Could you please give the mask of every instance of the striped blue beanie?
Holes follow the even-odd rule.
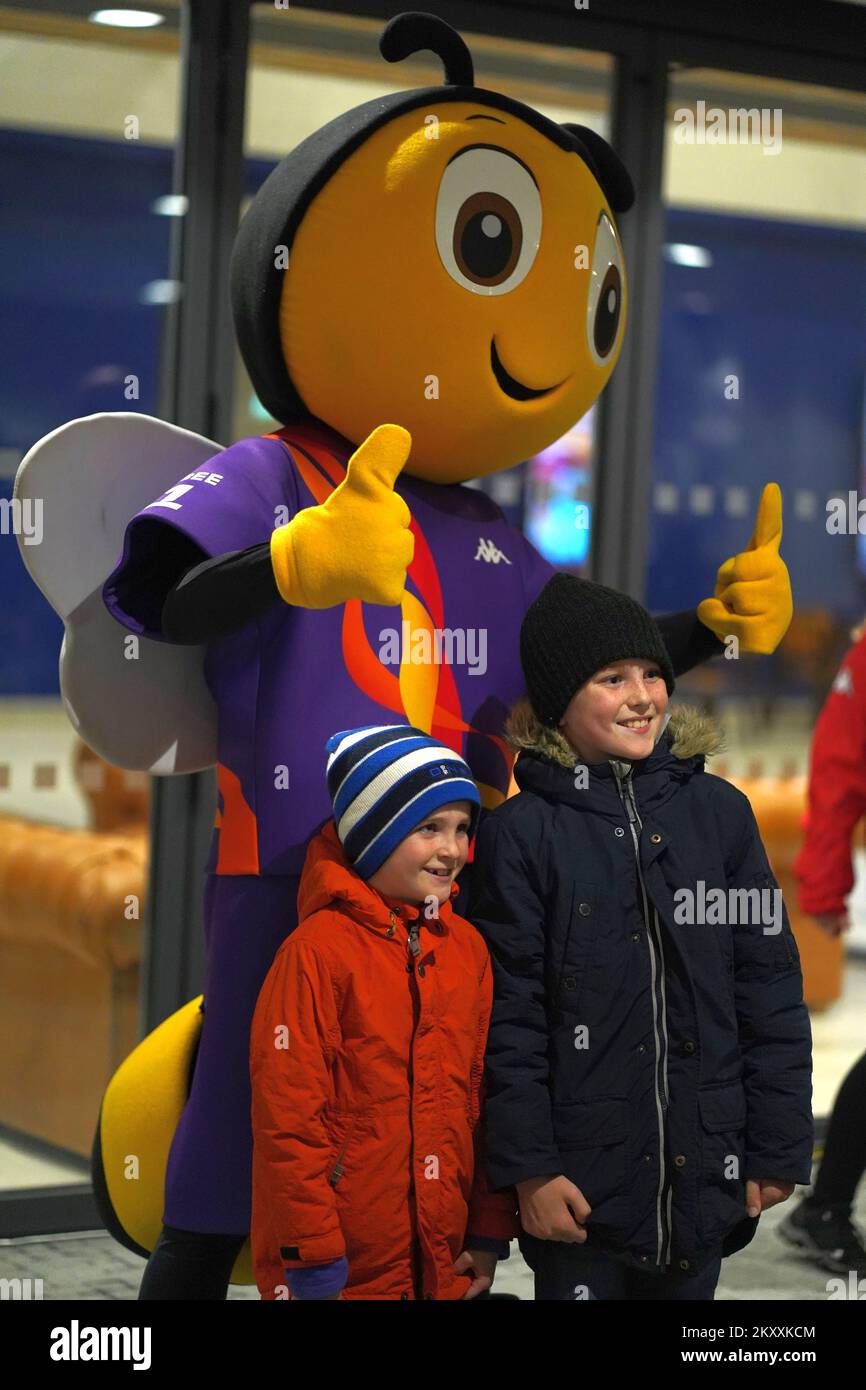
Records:
[[[462,757],[417,728],[406,725],[367,726],[335,733],[327,740],[327,779],[338,835],[346,856],[362,879],[369,879],[413,829],[437,808],[462,799],[472,803],[469,837],[476,833],[481,801],[468,765]]]

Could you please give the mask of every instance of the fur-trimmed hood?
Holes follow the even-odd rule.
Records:
[[[573,769],[579,756],[561,731],[544,724],[539,720],[527,698],[523,697],[513,707],[505,727],[506,743],[516,752],[535,752],[565,767]],[[684,759],[698,756],[711,757],[724,749],[724,735],[714,720],[693,706],[675,705],[669,711],[656,745],[665,738],[674,757]]]

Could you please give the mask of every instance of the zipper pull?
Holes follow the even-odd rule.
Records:
[[[409,930],[408,939],[408,945],[414,961],[421,953],[419,938],[420,922],[420,917],[412,923]],[[422,979],[425,974],[425,965],[418,960],[417,969],[417,973]],[[411,972],[412,968],[412,961],[407,963],[407,970]]]
[[[636,824],[638,819],[635,802],[634,790],[632,778],[633,767],[630,763],[623,777],[623,797],[631,824]]]
[[[334,1167],[331,1172],[328,1179],[329,1184],[335,1187],[343,1175],[344,1171],[343,1161],[354,1129],[353,1125],[343,1142]]]
[[[630,826],[633,830],[636,826],[640,831],[640,823],[635,802],[634,790],[632,778],[633,766],[630,762],[622,773],[616,760],[611,760],[612,769],[616,780],[621,802],[626,810]]]

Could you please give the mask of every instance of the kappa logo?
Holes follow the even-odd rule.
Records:
[[[501,561],[503,561],[510,566],[511,562],[504,553],[495,544],[492,540],[479,537],[478,550],[474,557],[475,561],[479,559],[497,564]]]
[[[850,670],[843,667],[837,675],[833,683],[833,690],[838,693],[853,696],[854,692],[853,683]]]

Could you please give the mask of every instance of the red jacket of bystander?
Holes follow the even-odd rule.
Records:
[[[846,654],[816,723],[811,750],[804,843],[792,866],[799,881],[799,907],[810,915],[841,914],[854,882],[851,847],[854,828],[866,812],[866,637],[861,637]]]

